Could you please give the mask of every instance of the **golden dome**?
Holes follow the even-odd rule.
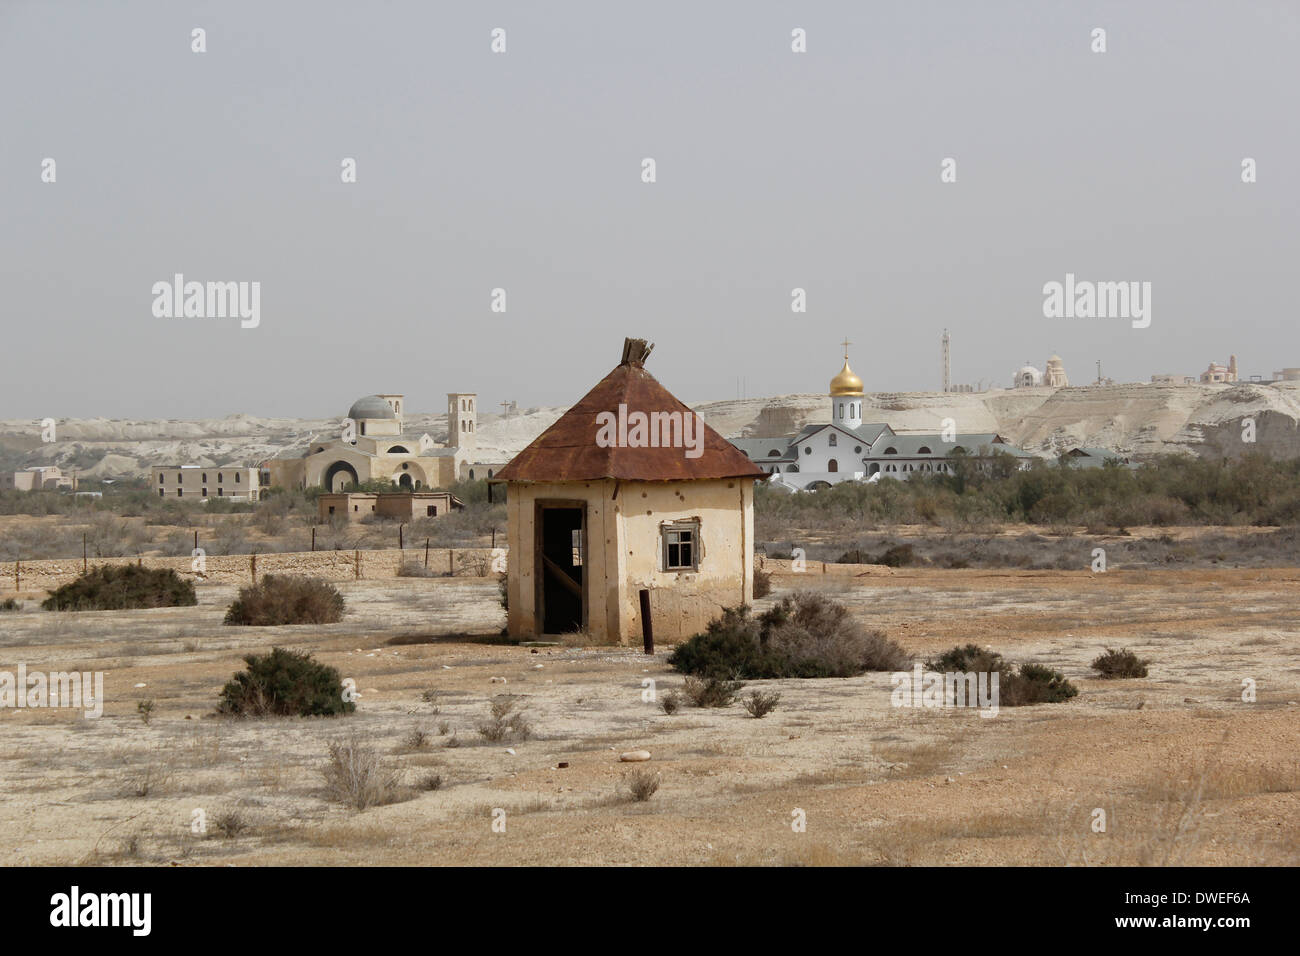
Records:
[[[830,393],[831,397],[842,396],[863,396],[863,381],[851,370],[846,356],[843,368],[840,373],[830,380]]]

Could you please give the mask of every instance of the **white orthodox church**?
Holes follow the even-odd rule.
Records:
[[[950,469],[949,457],[952,452],[985,458],[999,451],[1015,455],[1025,468],[1035,457],[994,433],[954,434],[947,441],[939,433],[897,433],[886,423],[863,423],[863,381],[851,370],[846,351],[842,370],[830,380],[831,419],[828,423],[805,425],[794,437],[731,439],[732,443],[771,475],[769,486],[797,490],[813,489],[847,481],[875,481],[883,477],[904,480],[919,474],[943,473]]]

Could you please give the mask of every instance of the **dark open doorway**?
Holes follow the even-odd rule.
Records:
[[[585,534],[585,504],[578,502],[539,503],[535,522],[538,590],[538,617],[543,634],[564,634],[582,630],[585,626],[586,608],[584,573],[586,541]]]

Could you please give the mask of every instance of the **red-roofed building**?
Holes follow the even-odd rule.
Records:
[[[753,601],[753,483],[766,473],[664,388],[643,367],[651,348],[643,340],[627,339],[620,364],[494,477],[508,488],[508,631],[523,639],[584,631],[592,641],[634,642],[641,636],[640,590],[648,588],[655,636],[671,643],[696,633],[723,608]]]

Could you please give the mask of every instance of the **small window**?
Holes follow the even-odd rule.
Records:
[[[861,454],[863,450],[862,446],[855,446],[854,451],[855,454]]]
[[[437,516],[437,506],[430,505],[426,507],[426,516]]]
[[[220,487],[218,489],[218,496],[223,496],[224,494],[224,489]]]
[[[178,484],[182,483],[182,475],[179,471],[176,475],[177,482]]]
[[[160,473],[158,477],[159,477],[159,483],[162,484],[164,483],[164,475]]]
[[[237,472],[235,476],[235,482],[240,484],[241,480],[241,475]]]
[[[921,446],[918,450],[917,454],[932,454],[931,449],[927,446]]]
[[[804,452],[805,455],[811,455],[812,451],[811,447],[805,447]]]
[[[223,475],[223,473],[218,473],[218,481],[219,483],[223,481],[224,480]]]
[[[335,506],[329,506],[328,509],[328,514],[332,516],[335,512]]]
[[[179,488],[176,491],[176,493],[178,498],[183,497],[183,489]]]
[[[164,489],[159,488],[159,496],[164,498],[165,494],[165,489]]]
[[[885,449],[883,453],[887,455],[893,455],[897,454],[897,449],[891,446]]]
[[[663,550],[663,570],[696,570],[698,566],[698,522],[680,522],[663,526],[662,532]]]
[[[582,529],[573,529],[571,533],[571,567],[580,567],[583,565],[582,542]]]
[[[202,478],[201,480],[205,485],[208,480],[208,478],[206,473],[202,473]]]
[[[837,435],[833,433],[829,435],[828,443],[830,447],[837,447]]]
[[[207,498],[208,494],[208,490],[205,486],[203,489],[202,487],[202,496]]]
[[[359,510],[359,506],[355,505],[354,506],[354,512],[360,511]]]

